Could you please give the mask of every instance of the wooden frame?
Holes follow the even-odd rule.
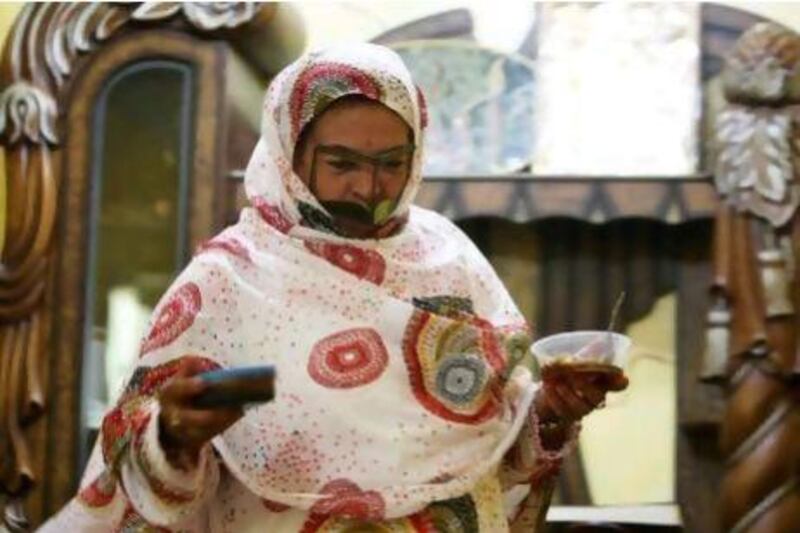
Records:
[[[193,65],[197,85],[205,88],[199,91],[194,114],[195,134],[192,161],[188,231],[189,249],[193,249],[202,239],[207,238],[220,223],[214,216],[215,210],[209,208],[218,196],[220,171],[208,159],[218,162],[219,158],[207,157],[222,149],[216,141],[213,118],[222,104],[221,57],[224,51],[219,44],[199,43],[177,32],[155,31],[140,35],[126,36],[112,43],[97,54],[89,71],[75,80],[70,108],[65,118],[67,130],[79,133],[67,138],[65,143],[63,207],[59,222],[62,233],[55,248],[56,266],[53,301],[55,305],[53,338],[59,340],[52,348],[50,391],[61,389],[72,392],[76,397],[52,405],[49,412],[54,424],[47,446],[45,469],[65,491],[45,495],[45,509],[52,499],[63,501],[71,495],[77,468],[78,453],[77,449],[78,439],[81,368],[75,364],[83,352],[84,316],[74,317],[73,313],[86,307],[86,278],[89,243],[89,218],[83,214],[90,211],[91,140],[89,135],[94,103],[109,77],[122,66],[141,60],[162,55]]]
[[[216,132],[225,76],[221,66],[227,47],[222,43],[236,35],[231,30],[254,20],[264,23],[263,12],[274,12],[274,6],[260,10],[251,4],[235,3],[220,7],[197,4],[63,4],[26,4],[9,38],[1,68],[6,89],[0,98],[0,131],[6,152],[9,200],[6,244],[0,266],[0,472],[0,492],[7,497],[3,523],[13,531],[22,530],[58,509],[74,492],[77,466],[77,443],[87,242],[86,210],[90,194],[88,149],[90,140],[87,134],[94,97],[114,71],[141,58],[169,56],[192,65],[202,91],[197,91],[188,231],[191,246],[220,226],[224,204],[219,193],[223,147]],[[215,40],[197,38],[204,34]]]
[[[498,217],[523,223],[551,217],[569,217],[593,223],[603,223],[621,218],[648,218],[672,224],[712,217],[716,203],[716,198],[709,175],[683,178],[619,178],[502,176],[504,177],[477,177],[456,179],[443,177],[427,178],[418,198],[418,203],[456,219],[486,216]]]

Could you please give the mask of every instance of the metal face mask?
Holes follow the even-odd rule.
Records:
[[[415,145],[407,144],[372,155],[362,153],[340,145],[319,145],[315,147],[311,169],[310,186],[311,191],[319,200],[321,205],[334,217],[344,217],[365,224],[378,226],[388,221],[394,211],[410,175]],[[344,200],[326,200],[319,197],[319,185],[323,180],[343,180],[339,184],[351,189],[360,191],[365,203]]]

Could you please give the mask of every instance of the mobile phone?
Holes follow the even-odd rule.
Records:
[[[198,376],[207,384],[204,391],[195,397],[192,403],[196,408],[239,407],[268,402],[274,399],[274,384],[276,372],[274,365],[258,365],[215,370],[203,373]]]

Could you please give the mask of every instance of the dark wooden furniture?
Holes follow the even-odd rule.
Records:
[[[126,217],[156,232],[126,235],[123,228],[103,234],[106,249],[126,250],[128,259],[147,247],[161,234],[142,212],[117,212],[109,223],[100,202],[132,190],[124,183],[113,183],[118,174],[154,187],[153,175],[176,180],[177,201],[166,199],[151,206],[175,223],[170,238],[176,249],[173,268],[178,270],[195,245],[222,227],[225,216],[225,177],[230,169],[242,167],[255,140],[262,92],[268,77],[298,53],[303,40],[294,38],[291,18],[279,4],[158,4],[49,3],[25,5],[7,41],[2,64],[3,93],[0,99],[0,123],[8,180],[7,232],[0,269],[0,491],[4,498],[4,525],[17,532],[53,513],[74,493],[85,453],[81,398],[83,361],[89,349],[97,297],[98,235]],[[157,146],[137,141],[138,126],[150,126],[152,132],[168,131],[173,125],[175,133],[161,155]],[[163,105],[163,117],[155,116],[124,133],[126,119],[137,118],[138,112]],[[125,84],[133,84],[151,101],[138,101]],[[124,167],[139,164],[146,175],[139,176]],[[164,105],[168,100],[181,109]]]
[[[725,104],[717,114],[716,186],[723,199],[715,221],[714,267],[711,287],[714,301],[708,315],[708,347],[705,364],[705,378],[722,382],[727,388],[727,404],[720,430],[720,444],[725,460],[725,471],[720,488],[721,523],[724,530],[753,533],[792,532],[800,528],[800,334],[800,272],[797,267],[800,255],[800,137],[798,133],[800,94],[800,35],[775,23],[761,23],[749,29],[741,36],[728,58],[723,73]]]

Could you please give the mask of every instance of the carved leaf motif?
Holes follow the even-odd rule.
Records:
[[[175,15],[180,9],[181,4],[178,2],[143,2],[140,6],[135,9],[132,15],[132,18],[138,20],[161,20]]]
[[[800,41],[795,33],[778,24],[770,23],[760,23],[749,29],[739,40],[726,62],[722,77],[726,95],[729,101],[744,102],[777,102],[796,99],[797,95],[792,93],[790,86],[795,83],[800,72],[797,68],[797,64],[800,59]]]
[[[792,119],[788,112],[776,111],[752,111],[742,107],[730,106],[718,115],[716,134],[719,151],[715,175],[719,192],[727,196],[742,209],[750,211],[768,220],[774,225],[781,225],[792,215],[797,206],[797,191],[791,190],[793,180],[792,151]]]
[[[145,2],[132,12],[132,18],[138,20],[161,20],[182,12],[188,22],[198,29],[205,31],[211,31],[223,28],[234,28],[252,19],[256,13],[258,8],[253,3],[237,2],[187,2],[183,3],[173,2]]]
[[[34,86],[24,82],[18,82],[5,90],[0,97],[0,134],[8,139],[8,144],[12,145],[23,140],[38,143],[47,142],[51,144],[57,144],[57,138],[55,130],[56,104],[50,96]]]
[[[235,3],[221,2],[187,2],[181,4],[186,18],[197,28],[209,31],[221,28],[231,28],[236,27],[252,19],[256,12],[256,6],[250,3],[240,2]]]

